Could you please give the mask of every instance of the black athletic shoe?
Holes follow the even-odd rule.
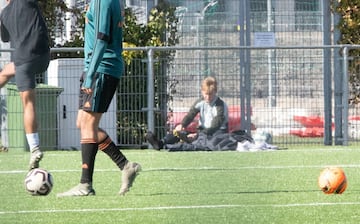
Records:
[[[191,143],[191,141],[187,136],[188,133],[184,131],[178,131],[177,134],[178,138],[182,141],[187,143]]]
[[[147,141],[151,144],[154,149],[159,150],[163,147],[163,143],[159,140],[157,138],[154,133],[153,134],[150,130],[149,133],[148,131],[145,137]]]

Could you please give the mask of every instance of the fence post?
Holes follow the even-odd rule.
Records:
[[[251,81],[251,52],[250,48],[249,48],[245,50],[245,85],[246,113],[246,129],[248,133],[251,133]],[[250,0],[246,0],[245,16],[246,30],[245,35],[246,33],[246,46],[250,46],[251,44],[251,39],[250,26],[251,22],[250,13]]]
[[[343,133],[343,145],[346,146],[348,145],[348,103],[349,95],[348,76],[348,56],[349,50],[347,46],[346,45],[343,49],[343,79],[342,83],[343,85],[343,90],[342,109],[342,121]]]
[[[334,122],[335,126],[334,135],[334,145],[343,145],[343,129],[342,122],[343,98],[343,81],[341,57],[340,54],[342,53],[340,48],[333,48],[333,52],[334,86]],[[334,29],[333,38],[333,44],[337,44],[341,38],[341,33],[338,29]],[[339,24],[340,18],[341,20],[339,13],[333,13],[333,21],[334,25]],[[338,4],[338,1],[333,1],[334,7],[335,9]],[[330,8],[328,0],[324,0],[324,5],[326,4]],[[331,16],[327,16],[327,20],[331,20]]]
[[[251,133],[251,89],[250,59],[251,55],[250,54],[250,49],[240,49],[239,55],[240,63],[240,105],[241,129],[245,130],[249,133]],[[240,8],[239,22],[240,28],[240,35],[239,40],[240,46],[250,46],[250,5],[249,0],[246,0],[239,4]]]
[[[331,61],[331,49],[326,47],[323,50],[323,72],[324,78],[323,82],[324,88],[324,145],[332,145],[332,86]],[[325,46],[331,44],[331,23],[330,19],[331,17],[331,13],[330,4],[328,0],[323,0],[323,43]]]
[[[154,55],[153,48],[149,48],[147,51],[147,61],[148,59],[147,68],[147,105],[148,103],[147,110],[147,122],[148,130],[154,132],[155,127],[154,126],[154,75],[153,64],[154,62],[153,57]]]

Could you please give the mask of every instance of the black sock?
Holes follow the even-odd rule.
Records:
[[[99,149],[108,155],[120,169],[122,171],[127,162],[127,159],[122,153],[116,146],[109,136],[107,136],[103,141],[99,143]]]
[[[80,183],[92,183],[94,169],[95,159],[97,152],[98,148],[98,144],[96,143],[81,143],[82,161],[82,173],[80,181]]]

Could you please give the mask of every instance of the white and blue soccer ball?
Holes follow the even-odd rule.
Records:
[[[53,187],[54,182],[51,173],[43,169],[39,168],[35,168],[35,169],[30,170],[27,174],[24,181],[26,191],[32,195],[37,196],[43,196],[48,195],[51,191]]]

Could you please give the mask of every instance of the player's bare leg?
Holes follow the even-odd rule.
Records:
[[[82,159],[83,163],[82,166],[82,173],[80,183],[74,187],[67,191],[62,193],[57,194],[57,197],[62,197],[85,196],[91,196],[95,195],[95,191],[92,186],[92,177],[93,175],[95,158],[97,150],[97,144],[93,144],[97,142],[97,133],[98,127],[102,114],[100,113],[87,112],[79,109],[76,124],[80,130],[81,138],[81,147]]]
[[[39,147],[39,143],[37,131],[36,108],[36,98],[35,94],[36,94],[34,89],[31,89],[31,90],[20,92],[20,96],[23,104],[23,111],[24,127],[27,138],[30,148],[31,155],[30,159],[29,166],[30,169],[37,168],[39,167],[39,163],[43,156],[43,154],[40,150]],[[31,136],[31,139],[28,138],[28,136]],[[37,137],[32,137],[35,136]]]
[[[0,88],[4,87],[11,78],[15,76],[15,66],[12,62],[5,65],[0,72]]]

